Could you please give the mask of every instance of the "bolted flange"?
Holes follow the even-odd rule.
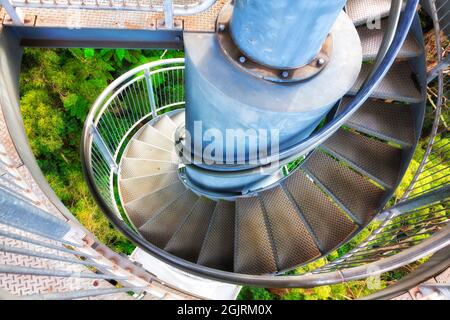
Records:
[[[296,82],[308,80],[321,72],[327,65],[332,55],[333,43],[333,37],[331,33],[327,37],[320,51],[312,61],[308,64],[297,68],[283,69],[273,68],[269,66],[263,65],[253,60],[244,53],[236,44],[232,37],[230,30],[230,22],[232,15],[234,5],[231,3],[224,6],[219,15],[216,24],[216,35],[222,51],[227,58],[237,67],[241,70],[258,78],[274,82]]]

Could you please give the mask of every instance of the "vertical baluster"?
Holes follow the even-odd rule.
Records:
[[[96,127],[92,126],[91,129],[91,133],[93,137],[93,141],[96,146],[103,157],[108,163],[113,170],[117,173],[118,167],[108,147],[103,139],[99,133]]]
[[[173,1],[171,0],[164,0],[164,11],[165,23],[165,27],[168,29],[173,29]]]
[[[0,2],[3,7],[6,11],[9,16],[12,20],[14,25],[23,25],[24,23],[24,15],[20,8],[15,8],[11,0],[0,0]]]
[[[144,73],[146,81],[147,87],[147,91],[152,113],[153,118],[156,118],[157,114],[156,109],[156,105],[154,95],[154,91],[150,73],[148,69],[146,69]]]

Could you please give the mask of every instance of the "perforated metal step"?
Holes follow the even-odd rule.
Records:
[[[173,152],[175,151],[175,145],[174,141],[163,134],[158,130],[152,126],[148,125],[147,125],[145,129],[144,129],[137,139],[141,141],[146,142],[147,144],[155,146],[168,151]]]
[[[136,177],[140,177],[158,174],[172,172],[177,170],[178,166],[172,162],[162,161],[158,161],[142,159],[128,158],[124,158],[122,159],[120,175],[121,179],[124,179]]]
[[[286,188],[297,204],[299,209],[314,233],[320,244],[321,251],[324,253],[328,252],[337,247],[357,230],[357,225],[350,220],[343,211],[342,211],[301,171],[298,170],[286,179],[284,183]]]
[[[187,190],[182,183],[178,181],[160,190],[125,204],[124,207],[129,218],[136,228],[139,228],[153,216],[169,205],[179,197],[179,196]]]
[[[135,178],[121,179],[119,184],[123,201],[127,203],[136,199],[140,198],[145,195],[152,193],[169,185],[179,180],[177,172],[170,172],[168,173],[164,173],[153,175]]]
[[[368,100],[349,120],[346,125],[356,130],[378,138],[383,140],[390,141],[406,146],[409,146],[416,142],[413,117],[413,111],[411,107],[407,105],[395,103],[388,103],[377,100]],[[340,107],[338,112],[344,111],[350,99],[345,97]]]
[[[301,217],[296,205],[285,192],[281,186],[264,192],[260,195],[267,217],[270,235],[274,244],[277,262],[278,270],[286,270],[305,263],[320,256],[320,252],[316,243],[307,226]]]
[[[380,49],[385,32],[387,28],[387,19],[383,19],[381,24],[381,28],[375,28],[369,29],[367,25],[363,25],[357,28],[358,33],[360,37],[363,51],[363,61],[370,61],[375,59]],[[404,44],[401,49],[396,59],[407,59],[417,57],[421,55],[423,51],[419,44],[412,34],[410,33],[407,37]]]
[[[416,84],[415,76],[407,61],[396,61],[380,84],[373,92],[370,97],[374,98],[388,100],[394,100],[406,103],[419,103],[423,101],[422,95]],[[355,84],[349,92],[350,96],[356,94],[368,76],[373,65],[368,64],[364,64],[357,80]]]
[[[389,15],[391,4],[391,0],[348,0],[346,6],[346,11],[356,26],[357,25],[367,24],[367,22],[371,23],[377,18],[383,18]]]
[[[133,139],[130,143],[125,156],[129,158],[138,158],[143,159],[163,161],[167,161],[171,162],[175,164],[179,162],[176,154],[163,149],[152,146],[139,140]]]
[[[334,200],[352,217],[361,225],[368,223],[381,207],[385,192],[360,175],[336,160],[319,151],[315,151],[308,159],[302,168],[306,170],[311,177],[325,189]]]
[[[176,232],[166,245],[165,250],[179,257],[192,262],[196,262],[200,253],[201,248],[216,204],[216,202],[203,197],[199,198],[189,214]]]
[[[151,243],[161,248],[164,248],[186,217],[188,215],[198,199],[198,196],[190,191],[187,191],[159,213],[152,218],[139,228],[140,233]]]
[[[164,135],[172,140],[174,140],[174,133],[177,127],[175,123],[166,115],[164,115],[152,126]]]
[[[356,170],[385,187],[391,190],[395,185],[399,175],[402,151],[387,144],[356,133],[340,129],[329,139],[321,146],[329,153],[345,162]]]
[[[174,122],[177,127],[185,123],[185,111],[182,111],[173,116],[171,116],[171,120]]]
[[[234,255],[235,211],[235,202],[223,201],[219,201],[215,209],[204,241],[202,247],[197,263],[208,267],[233,272]]]
[[[260,275],[275,272],[277,267],[272,245],[268,232],[263,209],[259,199],[256,196],[251,198],[242,198],[237,200],[236,205],[236,225],[234,271],[239,273]]]

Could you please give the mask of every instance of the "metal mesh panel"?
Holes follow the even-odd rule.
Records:
[[[185,116],[185,111],[182,111],[171,117],[172,121],[174,122],[177,127],[185,123],[185,119],[186,115]]]
[[[358,33],[360,37],[363,51],[363,59],[366,61],[375,59],[381,46],[385,31],[387,28],[387,18],[382,20],[381,28],[373,28],[369,29],[366,25],[357,28]],[[403,59],[407,58],[411,58],[419,56],[423,52],[419,44],[412,34],[409,34],[406,39],[404,44],[401,49],[397,57]]]
[[[377,137],[389,141],[410,145],[414,143],[415,139],[415,135],[411,107],[401,104],[391,104],[380,101],[369,100],[354,114],[346,124],[351,127],[357,130]],[[339,110],[344,110],[350,99],[345,98]]]
[[[170,239],[189,213],[197,200],[198,200],[198,196],[188,190],[184,194],[166,208],[143,225],[139,230],[143,237],[153,244],[160,248],[164,248]]]
[[[391,4],[391,0],[350,0],[347,1],[346,10],[347,13],[356,25],[360,25],[371,21],[375,18],[385,17],[388,16]]]
[[[121,178],[124,179],[136,177],[140,177],[162,173],[172,172],[177,170],[178,166],[170,162],[158,161],[149,160],[143,159],[123,158],[121,165]]]
[[[296,206],[280,186],[274,189],[265,192],[260,195],[268,218],[270,232],[275,245],[279,270],[284,270],[289,269],[306,262],[312,259],[320,256],[320,252],[316,243],[305,224],[302,220]]]
[[[175,124],[168,116],[164,115],[154,126],[155,130],[156,129],[160,132],[167,137],[168,137],[173,140],[173,137],[175,132],[177,128]]]
[[[170,173],[165,173],[144,177],[133,178],[127,179],[121,179],[119,182],[122,198],[125,204],[129,202],[142,197],[146,195],[150,194],[167,186],[179,180],[177,172],[172,172]]]
[[[415,84],[414,75],[408,63],[409,62],[401,61],[395,63],[380,84],[372,93],[370,97],[381,99],[390,100],[394,100],[407,103],[417,103],[422,102],[423,98],[421,93]],[[354,86],[349,92],[351,94],[356,94],[361,87],[363,83],[368,76],[372,66],[369,64],[364,64],[357,80]]]
[[[370,176],[370,178],[386,187],[391,188],[394,186],[397,180],[400,168],[402,151],[386,144],[366,137],[356,133],[345,131],[341,129],[322,145],[334,155],[340,158],[362,173]]]
[[[174,163],[178,163],[178,160],[176,154],[167,151],[150,145],[135,139],[131,141],[127,151],[126,157],[133,158],[137,158],[153,160],[166,161],[170,161]]]
[[[346,210],[350,211],[352,216],[356,217],[361,224],[366,224],[377,212],[381,205],[384,195],[384,191],[373,184],[357,173],[339,163],[321,152],[315,151],[308,159],[304,166],[314,177],[330,194],[330,195],[346,208]]]
[[[216,205],[216,202],[203,197],[196,202],[196,203],[183,223],[170,240],[166,246],[165,250],[179,257],[192,262],[196,262],[198,258],[214,209]]]
[[[142,226],[146,222],[153,216],[166,207],[178,198],[180,194],[186,190],[184,186],[181,182],[177,182],[163,189],[124,205],[124,207],[131,222],[138,228]]]
[[[148,125],[142,133],[137,139],[144,142],[149,144],[171,152],[175,152],[175,145],[174,141],[173,141],[161,133],[156,129],[152,126]]]
[[[233,271],[234,253],[234,240],[235,218],[235,202],[223,201],[219,201],[216,207],[199,257],[197,263],[208,267],[220,269],[228,271]]]
[[[321,249],[326,253],[336,247],[351,235],[357,228],[348,217],[335,206],[332,202],[308,177],[298,170],[285,181],[285,186],[296,202],[301,212],[314,232],[321,245]]]
[[[245,198],[239,199],[236,203],[236,210],[237,214],[236,219],[235,250],[234,268],[235,272],[247,274],[263,274],[277,272],[277,267],[271,242],[268,233],[263,210],[260,201],[256,196],[252,198]]]

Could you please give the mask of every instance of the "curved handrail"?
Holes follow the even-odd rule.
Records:
[[[378,68],[372,72],[372,77],[370,77],[349,104],[345,110],[319,131],[311,136],[294,145],[287,150],[281,151],[277,154],[255,159],[250,157],[249,163],[259,163],[259,165],[231,166],[226,166],[215,165],[214,167],[195,164],[203,170],[213,172],[218,175],[229,175],[231,170],[234,174],[238,171],[243,175],[255,174],[261,172],[261,168],[269,167],[272,162],[280,163],[280,167],[300,157],[308,154],[329,138],[354,115],[375,89],[380,83],[394,62],[407,36],[415,16],[416,10],[419,0],[408,0],[405,7],[398,24],[397,31],[391,42],[388,37],[385,41],[386,44],[392,43],[383,58],[382,58]],[[395,15],[402,7],[396,5],[393,10]],[[191,170],[196,170],[194,165]]]
[[[444,74],[443,69],[438,71],[438,93],[434,120],[430,138],[427,145],[424,156],[409,185],[399,201],[404,201],[410,196],[422,173],[423,173],[433,149],[438,132],[441,114],[444,101]],[[441,42],[441,28],[435,1],[428,0],[428,2],[431,8],[431,19],[432,17],[435,32],[436,52],[438,66],[443,60]]]

